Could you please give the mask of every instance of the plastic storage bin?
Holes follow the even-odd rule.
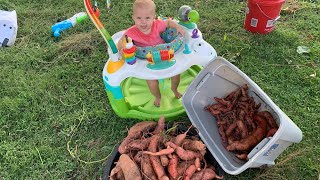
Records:
[[[234,175],[239,174],[249,168],[261,167],[274,165],[274,160],[289,146],[294,142],[297,143],[302,140],[302,132],[278,106],[264,93],[262,89],[245,74],[222,57],[218,57],[210,63],[201,71],[188,88],[183,96],[182,101],[188,116],[194,126],[198,128],[201,137],[208,149],[226,173]],[[254,97],[255,102],[262,104],[259,111],[268,110],[276,120],[279,128],[273,137],[263,139],[248,155],[249,160],[245,161],[239,160],[233,153],[226,150],[222,143],[220,135],[219,135],[215,117],[203,108],[213,103],[215,97],[224,97],[244,84],[248,84],[249,88],[248,92],[250,96]]]

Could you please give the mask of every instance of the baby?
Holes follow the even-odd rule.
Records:
[[[176,29],[178,33],[180,33],[183,37],[184,33],[183,28],[174,21],[169,19],[163,20],[156,20],[156,6],[152,0],[136,0],[133,4],[133,14],[132,18],[133,18],[135,24],[126,31],[124,35],[119,41],[117,45],[120,52],[122,52],[123,48],[123,42],[125,34],[134,40],[134,44],[141,47],[152,46],[160,44],[165,43],[163,39],[160,36],[161,32],[165,31],[167,27]],[[147,83],[152,94],[155,96],[154,105],[158,107],[160,106],[161,96],[158,83],[158,80],[147,80]],[[180,75],[178,75],[171,77],[171,89],[177,99],[181,98],[181,93],[177,89],[180,82]]]

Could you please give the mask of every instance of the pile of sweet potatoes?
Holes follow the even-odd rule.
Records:
[[[233,151],[239,159],[246,160],[249,152],[262,140],[266,137],[270,137],[274,135],[278,129],[278,125],[270,112],[266,111],[259,111],[261,104],[256,104],[253,97],[248,95],[248,85],[246,84],[232,92],[225,97],[221,98],[216,97],[214,98],[217,103],[205,107],[212,115],[216,117],[216,120],[220,136],[224,145],[228,151]]]
[[[206,145],[196,136],[189,136],[189,131],[192,127],[191,125],[189,129],[182,133],[177,133],[176,125],[169,129],[165,128],[165,118],[161,117],[158,122],[151,121],[139,122],[129,129],[127,137],[123,140],[118,149],[121,155],[115,166],[111,171],[109,176],[111,180],[132,180],[130,179],[139,180],[164,180],[187,179],[197,180],[222,179],[223,177],[217,175],[213,165],[209,164],[204,157],[206,150]]]

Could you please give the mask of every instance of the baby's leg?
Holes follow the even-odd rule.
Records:
[[[147,83],[149,87],[150,91],[155,97],[154,105],[158,107],[160,106],[161,96],[158,83],[158,80],[147,80]]]
[[[176,98],[178,99],[182,97],[182,94],[180,92],[179,93],[177,89],[179,85],[180,81],[180,74],[177,75],[172,77],[171,80],[171,88]]]

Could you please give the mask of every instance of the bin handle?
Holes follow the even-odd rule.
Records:
[[[256,3],[257,6],[262,13],[263,15],[272,20],[276,20],[279,19],[280,16],[276,17],[277,18],[272,18],[267,15],[260,7],[258,3]]]

